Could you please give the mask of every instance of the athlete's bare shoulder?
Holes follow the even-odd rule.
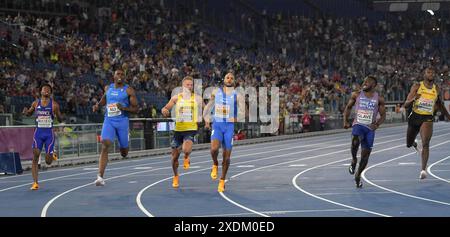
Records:
[[[352,91],[351,97],[353,98],[357,98],[361,92],[361,90],[357,90],[353,92]]]

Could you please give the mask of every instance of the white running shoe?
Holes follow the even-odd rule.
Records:
[[[421,179],[425,179],[427,176],[427,172],[424,170],[423,169],[420,173],[419,178]]]
[[[98,186],[104,186],[105,185],[105,181],[102,177],[101,178],[98,174],[97,179],[95,182],[95,185]]]

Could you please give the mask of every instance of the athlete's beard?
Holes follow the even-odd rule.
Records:
[[[233,87],[233,84],[231,83],[227,84],[226,82],[225,85],[227,87]]]
[[[370,92],[372,89],[372,87],[367,87],[362,89],[364,90],[362,91],[366,92]]]

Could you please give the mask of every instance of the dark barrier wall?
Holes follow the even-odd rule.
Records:
[[[33,156],[32,149],[32,145],[34,132],[35,128],[0,128],[0,153],[17,152],[20,154],[21,160],[31,160]]]

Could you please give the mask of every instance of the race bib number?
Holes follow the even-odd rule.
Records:
[[[434,101],[435,100],[430,99],[420,98],[418,102],[417,109],[424,112],[429,113],[433,113]]]
[[[107,116],[109,117],[113,117],[121,115],[121,110],[119,110],[116,103],[112,104],[108,104],[107,107]]]
[[[38,128],[50,128],[52,127],[52,123],[53,121],[51,117],[52,116],[40,116],[36,119]]]
[[[231,106],[227,105],[216,104],[215,109],[215,116],[219,118],[229,118],[230,111],[230,107]]]
[[[372,124],[373,120],[373,111],[367,110],[358,110],[357,115],[357,121],[358,123],[367,125]]]
[[[188,106],[181,106],[179,109],[177,120],[177,122],[192,122],[193,120],[193,118],[192,107]]]

